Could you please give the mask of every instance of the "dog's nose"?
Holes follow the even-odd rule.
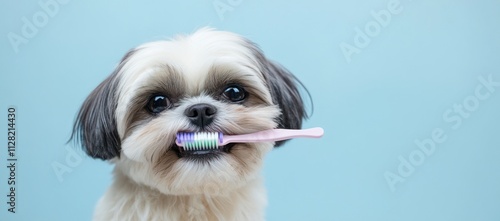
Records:
[[[190,120],[193,124],[198,126],[202,128],[208,125],[213,122],[213,120],[217,111],[216,107],[212,105],[204,103],[199,103],[201,104],[197,104],[193,105],[186,109],[185,114]]]

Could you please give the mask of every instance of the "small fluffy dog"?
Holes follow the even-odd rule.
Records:
[[[143,44],[127,53],[112,74],[93,90],[83,104],[76,120],[72,137],[79,140],[87,154],[94,158],[108,160],[115,165],[113,184],[100,200],[96,208],[94,219],[99,221],[156,220],[173,220],[256,221],[265,219],[266,194],[260,172],[266,153],[283,142],[247,143],[230,144],[211,151],[182,151],[175,143],[176,132],[222,132],[228,135],[243,134],[276,128],[299,129],[305,114],[303,101],[297,88],[298,82],[290,72],[267,59],[255,44],[244,38],[232,33],[204,28],[188,36],[180,36],[168,41],[160,41]]]

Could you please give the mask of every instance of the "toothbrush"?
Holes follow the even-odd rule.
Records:
[[[224,135],[219,132],[198,132],[194,133],[190,132],[181,132],[177,133],[176,142],[177,145],[185,150],[209,150],[218,149],[219,146],[223,146],[229,143],[237,143],[260,142],[279,141],[288,139],[301,137],[312,138],[321,138],[325,131],[319,127],[301,130],[285,129],[274,129],[257,132],[249,134],[237,135]]]

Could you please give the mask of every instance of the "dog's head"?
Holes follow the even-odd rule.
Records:
[[[95,89],[84,102],[76,120],[73,134],[81,143],[86,153],[92,157],[115,162],[117,170],[136,182],[149,186],[167,194],[178,194],[215,193],[240,186],[255,178],[259,171],[266,153],[274,147],[274,143],[246,143],[230,144],[210,152],[182,152],[175,143],[176,133],[182,131],[187,132],[210,131],[230,135],[247,133],[276,128],[299,129],[304,115],[304,106],[298,90],[295,77],[284,68],[268,60],[255,44],[235,34],[204,28],[191,35],[179,37],[169,41],[161,41],[144,44],[126,54],[114,72]]]

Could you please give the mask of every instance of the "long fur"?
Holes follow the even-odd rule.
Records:
[[[82,106],[75,122],[72,138],[80,141],[85,151],[91,157],[109,161],[115,165],[114,174],[115,180],[107,192],[100,200],[96,208],[94,220],[229,220],[264,220],[265,194],[260,173],[265,155],[274,147],[275,143],[236,144],[227,151],[209,159],[183,157],[174,149],[175,135],[178,131],[218,131],[227,134],[243,134],[273,128],[299,129],[305,114],[303,102],[297,87],[297,80],[290,72],[276,63],[269,61],[255,44],[233,33],[204,28],[188,36],[180,36],[171,40],[146,43],[132,50],[124,57],[114,72],[91,93]],[[206,103],[217,109],[213,122],[201,128],[193,124],[185,114],[185,110],[199,103]],[[157,93],[165,96],[172,105],[160,113],[150,113],[146,107],[150,98]],[[240,85],[249,95],[241,102],[227,101],[221,94],[228,85]]]

